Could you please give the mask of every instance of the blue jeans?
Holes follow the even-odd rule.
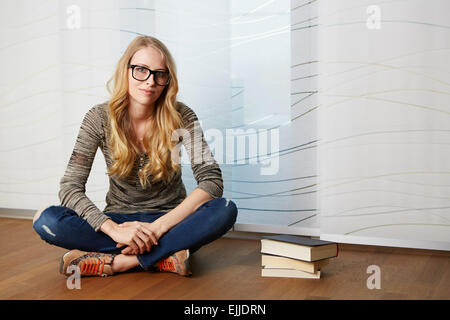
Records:
[[[204,203],[195,211],[163,235],[158,241],[158,245],[152,246],[150,251],[137,255],[140,266],[145,270],[150,270],[155,263],[183,249],[189,249],[192,254],[201,247],[219,238],[232,228],[237,218],[237,208],[234,202],[225,198],[214,198]],[[92,227],[73,210],[63,206],[51,206],[42,212],[39,218],[34,222],[33,227],[43,240],[50,244],[68,249],[78,249],[84,251],[90,251],[119,254],[124,247],[117,248],[114,240],[101,231],[96,232]],[[106,213],[114,222],[119,223],[130,221],[153,222],[167,212],[156,212],[150,213],[138,212],[133,214]]]

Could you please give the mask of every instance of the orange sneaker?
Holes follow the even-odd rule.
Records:
[[[171,272],[176,273],[183,276],[191,276],[192,274],[190,269],[189,256],[189,251],[188,249],[182,250],[175,253],[167,258],[162,260],[158,262],[154,265],[160,272]]]
[[[72,250],[63,255],[61,259],[60,268],[60,273],[64,275],[69,276],[73,273],[67,273],[68,267],[73,265],[79,267],[80,271],[80,276],[101,276],[103,277],[114,274],[111,265],[114,259],[115,254],[108,254],[96,252],[86,252],[78,250]]]

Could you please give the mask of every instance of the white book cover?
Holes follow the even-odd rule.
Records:
[[[321,271],[319,270],[315,273],[311,273],[299,270],[294,269],[278,268],[267,268],[263,267],[261,271],[261,276],[264,277],[277,277],[298,278],[320,279]]]

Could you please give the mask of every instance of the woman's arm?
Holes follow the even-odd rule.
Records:
[[[222,172],[211,151],[205,139],[203,130],[196,114],[193,110],[182,103],[178,101],[179,110],[182,117],[184,127],[182,143],[190,160],[192,172],[197,183],[197,187],[205,191],[214,198],[222,197],[223,193],[223,185]]]
[[[75,145],[64,175],[60,181],[60,189],[58,194],[62,206],[72,209],[91,225],[97,232],[100,227],[109,217],[104,214],[86,195],[85,188],[97,150],[101,142],[102,138],[101,128],[102,128],[99,106],[95,106],[88,111],[85,115],[79,130]]]
[[[204,134],[197,116],[193,110],[182,103],[178,102],[179,109],[187,136],[183,136],[182,144],[185,148],[190,161],[193,174],[197,184],[197,188],[176,207],[154,222],[159,227],[161,232],[165,233],[192,213],[203,203],[214,198],[221,197],[223,193],[223,182],[221,169],[215,160],[205,139]]]
[[[173,227],[183,220],[192,213],[197,210],[198,207],[205,202],[214,198],[203,190],[199,188],[196,188],[176,207],[170,211],[153,222],[160,231],[161,235],[160,236],[168,231]]]

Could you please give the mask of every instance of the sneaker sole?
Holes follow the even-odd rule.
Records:
[[[61,257],[59,270],[60,274],[66,275],[63,270],[64,268],[64,258],[70,251],[66,253]]]
[[[192,274],[190,267],[190,265],[189,256],[190,256],[189,249],[186,254],[186,256],[184,262],[185,269],[187,272],[183,274],[180,275],[184,276],[191,276]]]

